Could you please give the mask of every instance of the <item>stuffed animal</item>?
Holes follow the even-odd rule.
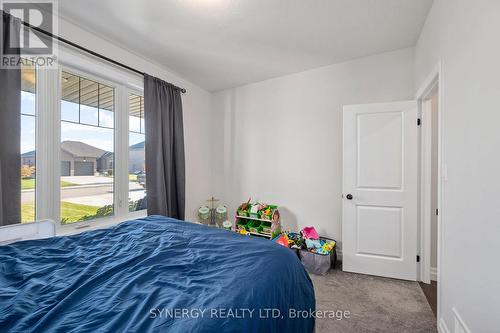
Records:
[[[238,210],[245,211],[248,209],[250,204],[251,199],[250,197],[246,203],[242,203],[239,207]]]

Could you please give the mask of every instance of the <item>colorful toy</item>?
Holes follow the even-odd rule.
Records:
[[[252,204],[250,208],[248,212],[249,212],[250,217],[255,218],[259,218],[259,204]]]
[[[322,247],[322,249],[328,253],[330,253],[332,251],[336,244],[335,241],[330,241],[325,243],[324,243]]]
[[[306,238],[305,241],[306,245],[308,249],[318,249],[322,247],[320,240],[315,240]]]
[[[266,205],[266,208],[261,211],[261,217],[262,219],[271,220],[272,211],[270,207]]]
[[[302,229],[301,233],[305,239],[319,239],[319,236],[314,227],[306,227]]]
[[[288,237],[286,233],[284,233],[276,239],[276,243],[277,243],[283,246],[288,247],[289,245],[289,241]]]
[[[263,203],[259,203],[258,206],[258,211],[261,211],[267,208],[268,206],[267,204]]]
[[[248,210],[248,209],[250,205],[251,198],[249,198],[247,202],[240,205],[238,209],[239,210],[244,211]]]
[[[327,241],[323,239],[314,240],[312,239],[305,239],[305,241],[307,248],[310,252],[321,254],[330,254],[333,250],[335,246],[335,241]]]

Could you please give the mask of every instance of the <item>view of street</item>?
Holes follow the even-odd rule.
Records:
[[[72,222],[78,220],[79,217],[94,212],[99,208],[113,204],[113,178],[104,176],[67,176],[61,178],[61,184],[65,184],[61,188],[62,215],[61,218],[68,218]],[[129,201],[136,201],[146,197],[145,189],[131,176],[129,183]],[[35,188],[22,189],[21,202],[24,208],[28,209],[33,205],[35,198]],[[68,204],[73,204],[68,208]],[[31,217],[28,214],[27,218]]]

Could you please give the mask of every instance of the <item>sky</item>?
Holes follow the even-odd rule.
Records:
[[[101,149],[112,152],[114,151],[114,140],[113,129],[90,126],[63,121],[61,123],[61,141],[71,140],[74,141],[80,141]],[[31,116],[35,114],[35,95],[28,92],[22,91],[21,96],[21,112],[28,115],[21,115],[21,154],[26,152],[35,150],[35,117]],[[78,122],[78,104],[64,101],[61,102],[61,119],[65,120]],[[98,119],[97,115],[98,109],[82,105],[80,122],[84,122],[88,124],[97,125]],[[106,110],[101,110],[99,117],[99,122],[101,126],[112,127],[114,122],[114,113]],[[129,146],[146,140],[144,134],[140,134],[129,132]],[[129,125],[131,130],[140,131],[140,118],[136,117],[129,117]]]

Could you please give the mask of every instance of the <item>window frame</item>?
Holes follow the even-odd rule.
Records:
[[[142,77],[130,73],[87,55],[83,54],[64,46],[60,46],[58,59],[59,65],[57,69],[36,69],[36,82],[37,86],[36,103],[37,116],[36,121],[36,173],[37,181],[35,211],[36,220],[45,219],[50,219],[56,222],[56,234],[69,234],[112,225],[126,220],[147,216],[146,210],[129,212],[128,203],[129,181],[128,176],[129,118],[129,93],[136,94],[143,96],[143,81]],[[62,225],[60,221],[60,205],[61,197],[60,180],[61,170],[60,155],[61,133],[61,76],[63,71],[110,86],[114,89],[114,179],[113,190],[114,216]]]
[[[33,204],[34,202],[34,215],[35,221],[37,218],[36,214],[37,208],[37,200],[38,192],[37,194],[38,181],[37,179],[38,175],[36,171],[37,156],[38,152],[37,153],[38,143],[38,102],[37,104],[38,96],[38,66],[33,62],[31,65],[35,73],[35,85],[34,89],[35,105],[34,114],[24,113],[21,108],[20,117],[21,125],[22,127],[23,117],[33,117],[34,123],[34,138],[35,144],[34,148],[35,156],[35,178],[34,199]],[[20,152],[21,167],[23,166],[22,159],[22,153]],[[23,223],[22,220],[23,216],[22,211],[20,215],[21,217],[21,223]],[[22,204],[22,192],[21,194],[21,206]],[[21,136],[23,133],[21,127]],[[28,59],[24,59],[25,62]],[[22,108],[22,102],[21,105]]]
[[[129,102],[129,98],[130,94],[133,94],[142,97],[144,100],[144,95],[143,91],[140,91],[136,89],[129,88],[127,94],[127,110],[128,114],[127,119],[127,143],[128,141],[127,148],[127,178],[128,176],[128,166],[129,168],[128,162],[130,161],[129,154],[129,149],[130,145],[129,138],[130,133],[140,134],[145,136],[145,118],[143,119],[144,125],[144,133],[134,131],[130,131],[129,125],[128,123],[130,118],[129,117],[130,110],[129,107],[130,106]],[[142,210],[129,212],[129,214],[135,214],[141,212],[147,212],[147,208]],[[127,186],[127,199],[128,201],[129,190]],[[147,203],[147,198],[146,200],[146,205]]]

